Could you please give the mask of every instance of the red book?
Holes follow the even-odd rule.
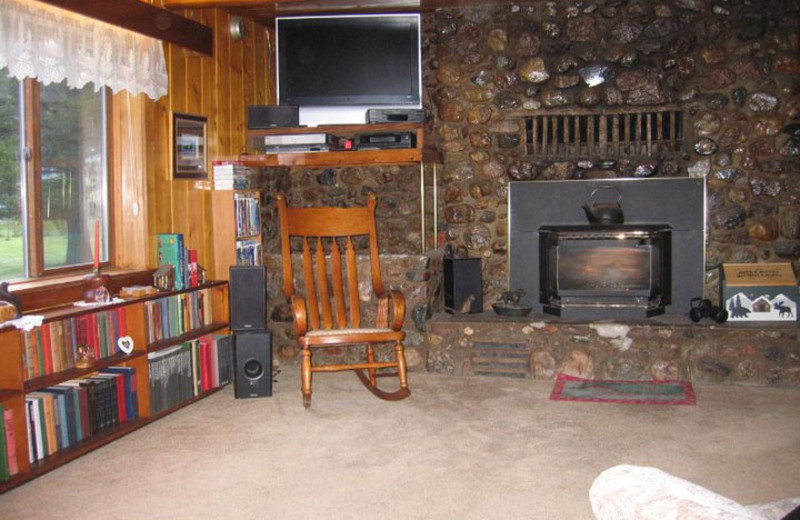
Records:
[[[126,311],[126,307],[118,307],[116,310],[118,317],[118,331],[120,337],[128,335],[127,334]]]
[[[201,390],[205,392],[211,389],[210,367],[208,339],[204,338],[200,338],[200,354],[201,376]]]
[[[13,476],[19,472],[18,462],[16,448],[16,436],[14,426],[14,410],[7,408],[3,410],[3,418],[5,425],[6,444],[7,450],[9,471],[9,475]]]
[[[91,348],[95,355],[95,360],[101,359],[101,355],[99,341],[99,330],[97,321],[94,313],[90,313],[85,315],[87,318],[87,343]]]
[[[42,325],[41,330],[42,337],[41,338],[42,350],[44,365],[44,375],[51,374],[54,372],[53,358],[51,344],[51,323],[46,323]]]

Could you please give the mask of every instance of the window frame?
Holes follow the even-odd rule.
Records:
[[[21,109],[21,123],[20,164],[23,169],[20,176],[20,185],[21,193],[24,246],[23,256],[25,279],[35,279],[53,276],[90,272],[93,266],[91,261],[85,264],[45,268],[42,208],[42,184],[41,127],[41,106],[40,101],[41,83],[30,77],[21,81],[22,99],[24,105]],[[102,145],[104,160],[105,179],[106,227],[105,247],[107,254],[106,260],[100,261],[100,268],[107,268],[112,265],[114,254],[114,208],[116,181],[112,168],[113,164],[113,134],[112,130],[113,96],[105,86],[102,90],[103,106],[103,123],[105,140]]]

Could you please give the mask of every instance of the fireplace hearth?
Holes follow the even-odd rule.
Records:
[[[671,271],[671,229],[667,226],[639,225],[593,225],[589,226],[544,226],[539,229],[540,251],[539,267],[540,283],[540,298],[544,312],[555,315],[579,317],[585,309],[612,308],[622,317],[643,318],[665,313],[665,308],[671,301],[670,275]]]
[[[514,182],[510,184],[509,267],[509,290],[524,289],[527,303],[536,311],[577,320],[612,319],[642,319],[661,314],[688,315],[691,298],[702,296],[705,260],[705,184],[703,179],[688,178],[622,179]],[[587,201],[598,202],[593,196],[598,190],[610,186],[624,213],[624,224],[590,224],[582,207]]]

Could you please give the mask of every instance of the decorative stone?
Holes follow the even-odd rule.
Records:
[[[777,239],[779,233],[778,224],[773,218],[767,218],[769,219],[764,219],[748,227],[748,233],[752,239],[764,241],[771,241]]]
[[[580,76],[573,74],[571,75],[563,74],[561,75],[557,75],[553,77],[553,83],[552,83],[555,88],[563,89],[570,88],[578,84],[580,80]]]
[[[519,68],[518,73],[522,80],[530,83],[539,84],[547,81],[550,77],[550,75],[546,68],[544,60],[541,58],[529,58],[522,63]]]
[[[552,39],[557,39],[561,32],[560,26],[555,22],[551,20],[546,21],[542,22],[541,27],[542,33],[546,36]]]
[[[715,69],[701,79],[701,87],[706,90],[720,90],[729,86],[735,82],[736,78],[736,73],[730,69],[724,67],[720,67]]]
[[[482,168],[482,174],[486,177],[496,179],[505,176],[505,167],[497,161],[488,161]]]
[[[677,20],[673,18],[661,18],[655,20],[643,28],[643,34],[650,39],[659,39],[676,32],[679,28]]]
[[[500,71],[496,76],[494,80],[495,85],[498,89],[503,90],[507,90],[512,88],[520,82],[520,77],[513,71],[508,70],[504,71]]]
[[[491,147],[491,137],[487,132],[483,131],[472,131],[468,136],[471,146],[474,148],[486,149]]]
[[[642,178],[651,177],[657,174],[659,165],[657,161],[649,161],[636,166],[636,167],[633,173],[633,177]]]
[[[484,180],[477,182],[472,182],[469,189],[470,195],[473,199],[479,199],[494,193],[492,182],[488,180]]]
[[[449,206],[444,209],[444,217],[446,222],[453,224],[467,223],[474,220],[474,209],[470,206],[466,204],[458,204],[456,205]]]
[[[602,101],[602,91],[597,88],[584,88],[579,92],[577,102],[582,106],[589,107],[597,105]]]
[[[481,251],[489,248],[491,244],[491,232],[484,224],[474,224],[470,226],[468,231],[464,237],[467,247],[471,250]]]
[[[697,135],[706,137],[716,135],[720,130],[722,126],[722,119],[718,115],[708,112],[706,112],[694,121],[693,126]]]
[[[717,170],[714,175],[714,178],[720,180],[730,182],[734,182],[743,176],[742,170],[734,168],[729,168],[725,169]]]
[[[718,147],[717,143],[712,139],[708,138],[704,138],[697,141],[694,145],[694,149],[696,153],[703,156],[711,155],[717,152]]]
[[[607,86],[604,91],[604,100],[605,104],[609,106],[613,106],[622,105],[624,101],[623,95],[621,91],[615,87],[611,86]]]
[[[497,28],[490,31],[487,40],[487,44],[492,51],[497,52],[502,52],[505,50],[508,43],[508,37],[506,32],[502,29]]]
[[[706,105],[709,109],[714,110],[722,110],[729,102],[729,98],[723,94],[714,93],[709,95],[706,100]]]
[[[682,78],[689,78],[693,77],[696,69],[695,62],[694,58],[690,56],[684,56],[677,59],[677,69]]]
[[[539,171],[535,164],[525,161],[515,161],[507,168],[506,172],[510,178],[517,181],[526,180],[533,180],[539,175]]]
[[[800,156],[800,140],[796,139],[789,139],[779,148],[779,155],[787,157],[795,157]]]
[[[448,100],[439,104],[439,110],[438,108],[439,118],[444,122],[449,122],[454,123],[463,121],[465,112],[463,105],[458,100]]]
[[[497,134],[497,146],[500,148],[517,148],[520,144],[520,138],[519,134],[515,133],[503,133],[501,134]]]
[[[579,69],[578,74],[579,72],[581,78],[587,86],[592,87],[600,85],[604,83],[613,76],[612,70],[609,66],[601,64],[595,64]]]
[[[559,372],[569,375],[584,378],[590,378],[594,372],[594,363],[591,357],[587,352],[578,350],[573,350],[559,368]]]
[[[762,112],[771,112],[777,109],[779,103],[777,97],[771,94],[763,92],[754,92],[747,97],[747,107],[753,112],[761,113]]]
[[[464,74],[459,63],[454,62],[441,63],[436,73],[437,80],[441,83],[449,85],[453,85],[461,83],[464,78]]]
[[[720,209],[711,216],[710,220],[713,227],[717,229],[731,229],[743,227],[746,217],[746,211],[740,205],[731,204]]]
[[[495,106],[502,110],[519,108],[521,106],[521,102],[519,98],[512,92],[504,92],[497,93],[493,101]]]
[[[483,104],[472,105],[467,114],[467,121],[472,125],[482,125],[490,121],[492,114],[492,110],[490,106]],[[456,132],[459,132],[454,127],[455,133],[451,134],[451,138],[461,137]]]
[[[533,56],[539,53],[541,45],[539,37],[527,31],[519,34],[516,39],[514,46],[514,51],[515,55],[520,57]]]
[[[574,42],[592,42],[598,39],[595,18],[591,16],[580,16],[578,17],[567,21],[566,28],[567,37]]]
[[[782,131],[790,136],[795,139],[800,139],[800,123],[793,122],[788,124],[784,127]]]
[[[752,19],[743,25],[737,35],[737,39],[742,42],[761,38],[765,34],[766,30],[764,26],[761,22]]]
[[[780,181],[776,179],[771,179],[764,176],[752,176],[750,180],[750,185],[751,193],[755,196],[764,196],[775,197],[779,195],[782,189]]]
[[[565,73],[574,68],[578,67],[578,62],[574,56],[564,56],[558,59],[553,67],[553,70],[558,73]]]
[[[479,86],[485,86],[493,81],[494,78],[492,73],[486,69],[482,69],[476,75],[471,78],[472,83]]]
[[[642,105],[661,104],[665,103],[667,99],[657,79],[640,72],[632,71],[625,71],[616,78],[616,83],[619,90],[626,94],[626,103],[633,105]]]
[[[318,184],[325,186],[331,186],[335,185],[336,181],[336,172],[331,169],[326,169],[315,177]]]
[[[559,90],[552,90],[548,89],[543,94],[542,104],[546,107],[551,108],[570,105],[572,101],[568,92]]]
[[[624,19],[611,29],[609,41],[613,43],[628,44],[637,40],[643,31],[642,25],[635,21],[630,19]]]
[[[713,44],[703,47],[700,51],[700,57],[705,64],[710,65],[715,65],[725,61],[725,51],[723,47],[717,44]]]

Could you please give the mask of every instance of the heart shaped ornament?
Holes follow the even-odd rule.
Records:
[[[134,347],[134,343],[133,339],[129,336],[123,336],[117,339],[117,345],[119,350],[125,354],[129,354],[133,351]]]

